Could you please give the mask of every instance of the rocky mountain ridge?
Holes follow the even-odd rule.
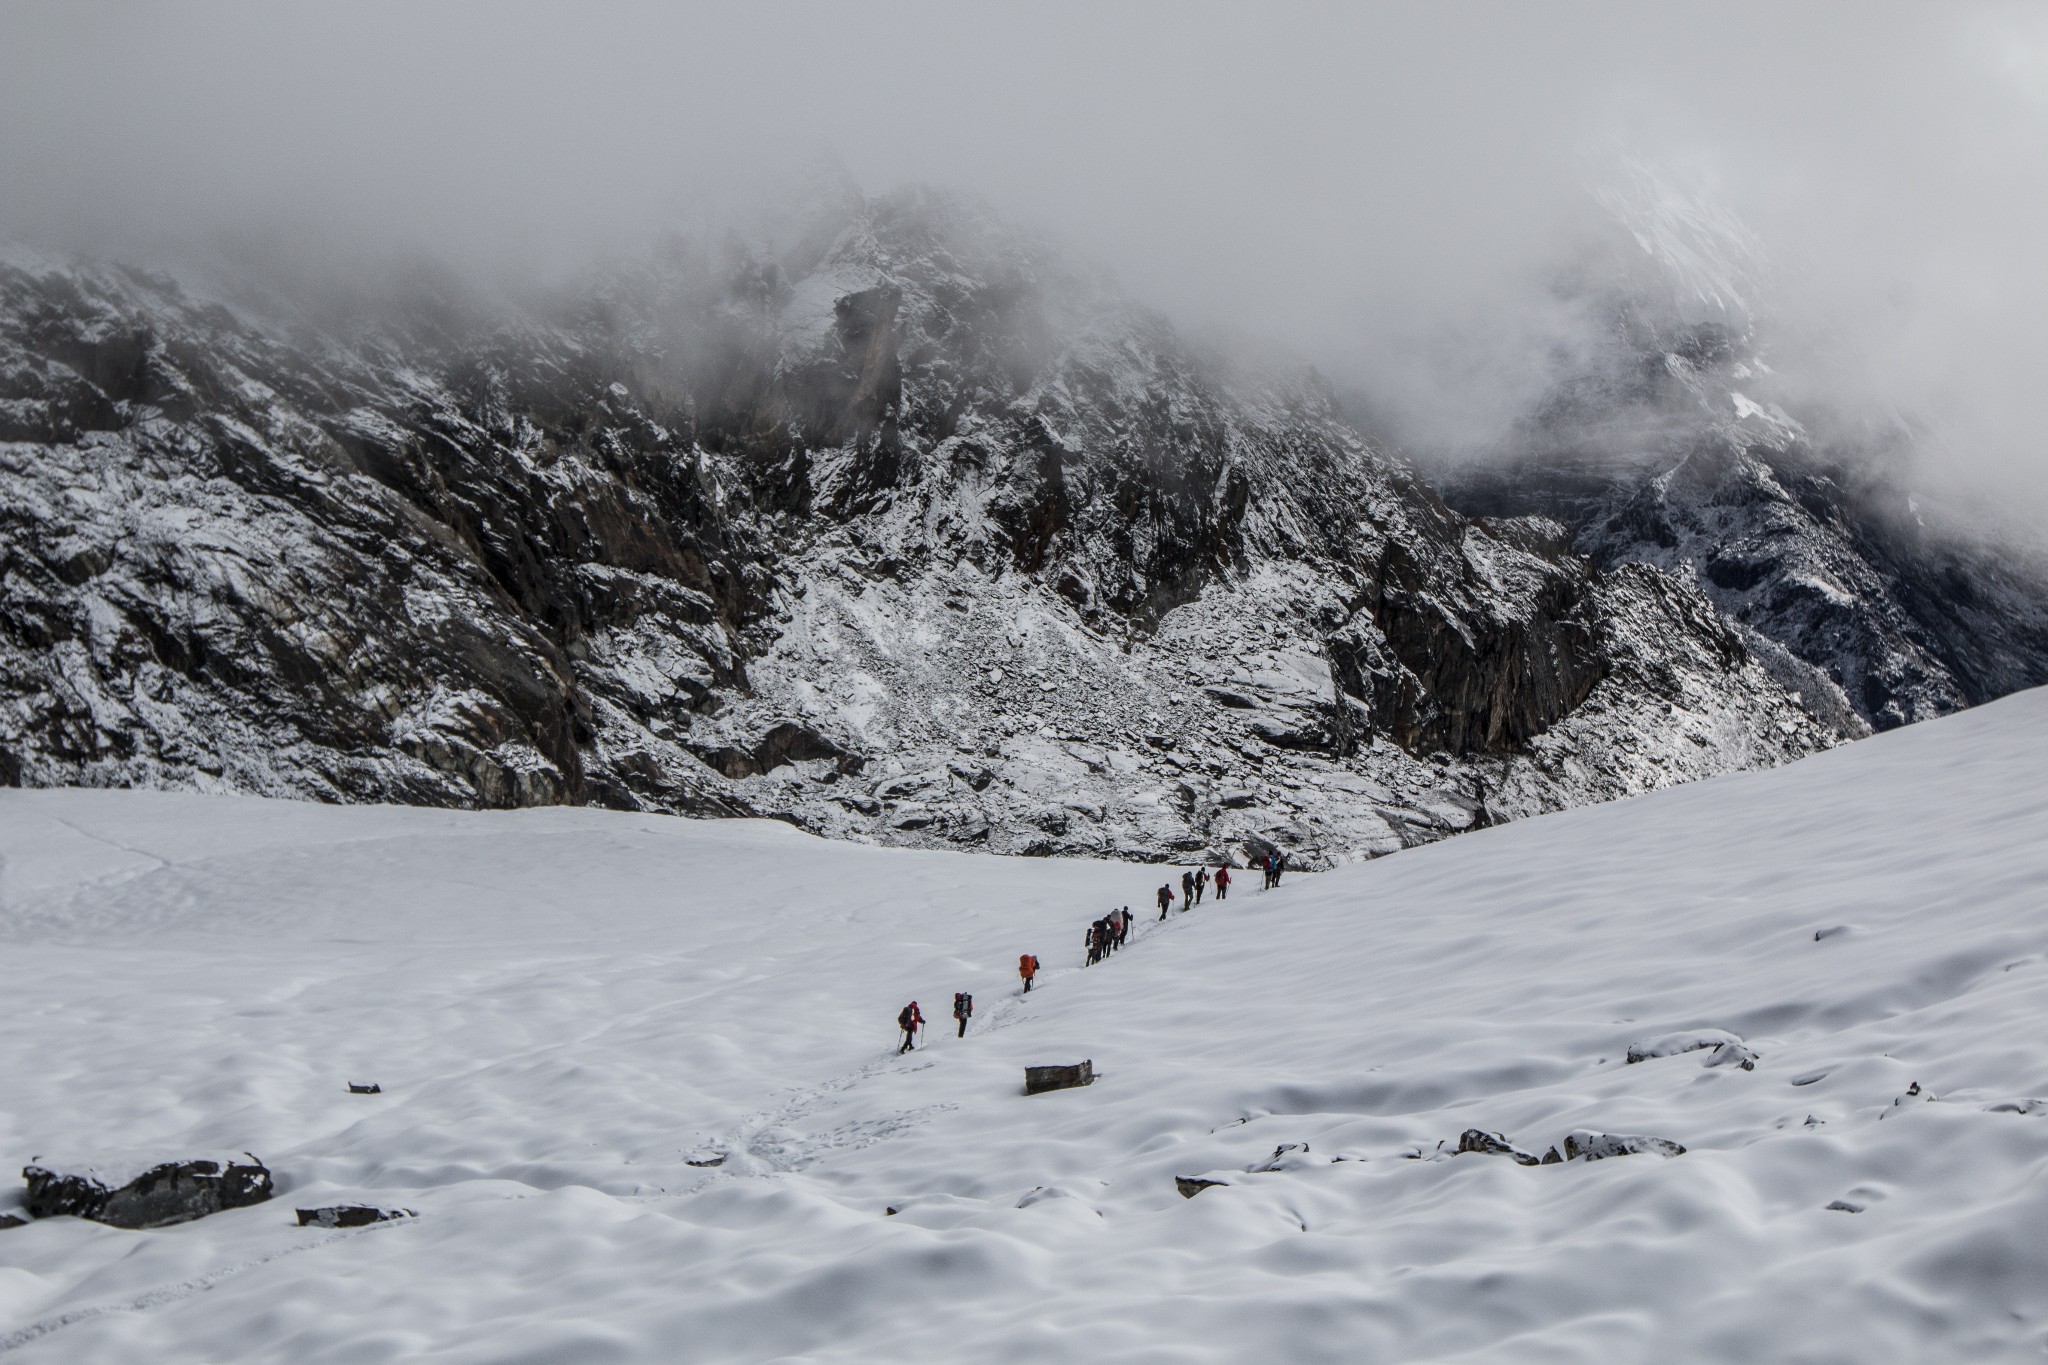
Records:
[[[1850,710],[1816,702],[1818,670],[1715,608],[1711,587],[1674,564],[1574,552],[1569,517],[1463,515],[1352,429],[1312,373],[1257,370],[1207,356],[1099,277],[955,198],[913,190],[877,199],[832,195],[773,240],[683,241],[544,302],[483,311],[433,301],[359,327],[215,304],[145,271],[15,258],[0,269],[0,779],[17,784],[176,785],[336,800],[503,806],[567,801],[703,815],[770,814],[840,838],[1151,859],[1286,850],[1308,866],[1368,855],[1481,824],[1799,756],[1858,730]]]
[[[1450,503],[1471,515],[1548,516],[1569,528],[1574,549],[1605,569],[1628,563],[1652,565],[1698,588],[1815,713],[1852,735],[1920,721],[2048,681],[2048,562],[1922,513],[1898,448],[1911,438],[1903,428],[1859,432],[1854,440],[1818,436],[1768,397],[1774,381],[1755,330],[1740,319],[1693,321],[1633,298],[1613,302],[1611,344],[1486,461],[1451,471],[1438,481]]]

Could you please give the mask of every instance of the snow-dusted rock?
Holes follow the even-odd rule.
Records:
[[[1760,1055],[1734,1034],[1718,1029],[1701,1029],[1673,1033],[1633,1043],[1628,1048],[1625,1061],[1630,1064],[1707,1049],[1712,1054],[1704,1064],[1708,1067],[1736,1066],[1745,1071],[1753,1071]]]
[[[1563,1159],[1593,1161],[1632,1154],[1652,1153],[1668,1158],[1683,1154],[1687,1150],[1684,1146],[1670,1140],[1651,1136],[1610,1134],[1586,1130],[1577,1130],[1566,1136],[1563,1143]]]

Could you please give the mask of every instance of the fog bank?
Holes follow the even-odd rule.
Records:
[[[561,268],[718,212],[831,156],[870,192],[917,180],[958,186],[1110,263],[1137,293],[1194,325],[1306,354],[1423,455],[1485,451],[1597,325],[1577,284],[1620,271],[1755,319],[1787,386],[1851,413],[1909,413],[1935,433],[1925,474],[2013,506],[2048,507],[2039,406],[2048,348],[2048,11],[2032,5],[1352,5],[1264,11],[1201,5],[214,5],[188,8],[16,3],[0,11],[0,232],[47,247],[143,257],[208,242],[309,256],[341,275],[415,252],[525,272]],[[1644,205],[1676,205],[1712,249],[1675,274],[1635,252]]]

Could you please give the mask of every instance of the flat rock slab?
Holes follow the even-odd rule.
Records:
[[[1228,1182],[1204,1178],[1177,1176],[1175,1182],[1178,1192],[1185,1198],[1192,1198],[1206,1188],[1215,1187],[1228,1187]]]
[[[33,1163],[24,1168],[28,1211],[35,1218],[70,1215],[122,1228],[143,1229],[182,1223],[228,1209],[265,1202],[273,1195],[272,1173],[256,1158],[245,1153],[234,1157],[147,1162],[114,1162],[62,1165]]]
[[[386,1209],[373,1206],[355,1205],[339,1205],[309,1209],[301,1208],[296,1210],[299,1225],[333,1229],[360,1227],[382,1222],[416,1218],[418,1214],[408,1209]]]
[[[1025,1094],[1034,1094],[1052,1090],[1090,1085],[1095,1079],[1091,1059],[1078,1064],[1034,1066],[1025,1068]]]

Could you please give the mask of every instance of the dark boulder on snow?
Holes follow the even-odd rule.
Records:
[[[1521,1165],[1540,1165],[1540,1159],[1534,1155],[1516,1148],[1502,1135],[1474,1128],[1466,1130],[1461,1135],[1456,1151],[1459,1155],[1471,1153],[1508,1156]]]
[[[29,1220],[15,1215],[0,1215],[0,1231],[28,1225]]]
[[[1679,1143],[1651,1136],[1607,1134],[1578,1129],[1564,1139],[1564,1159],[1592,1161],[1633,1154],[1654,1153],[1668,1158],[1683,1154],[1687,1149]]]
[[[329,1229],[341,1229],[365,1226],[376,1223],[416,1218],[418,1214],[408,1209],[388,1209],[364,1205],[339,1205],[308,1209],[296,1209],[299,1226],[311,1226]]]
[[[34,1218],[71,1215],[118,1227],[136,1229],[166,1226],[269,1200],[273,1192],[271,1172],[253,1155],[160,1162],[99,1163],[62,1167],[31,1163],[22,1171],[28,1187],[27,1207]]]
[[[1175,1182],[1178,1192],[1185,1198],[1192,1198],[1206,1188],[1217,1187],[1227,1187],[1228,1182],[1198,1177],[1175,1176]]]
[[[1026,1068],[1025,1094],[1034,1094],[1052,1090],[1090,1085],[1095,1079],[1091,1059],[1078,1064],[1034,1066]]]
[[[349,1093],[359,1095],[381,1094],[381,1085],[374,1083],[359,1083],[349,1082],[348,1087]]]

